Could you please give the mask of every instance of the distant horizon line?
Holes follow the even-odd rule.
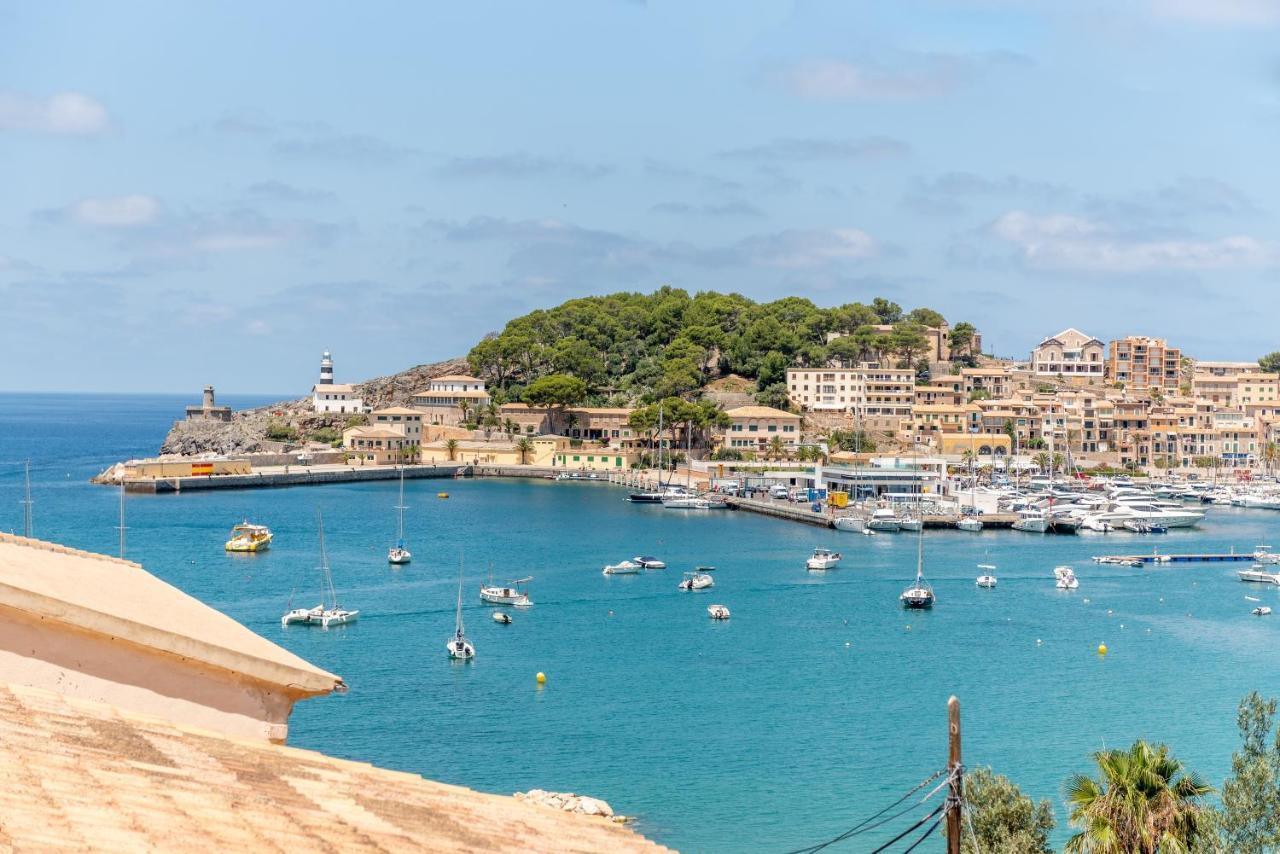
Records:
[[[176,396],[190,394],[190,392],[169,391],[65,390],[0,389],[0,395],[75,395],[79,396],[98,395],[129,396]],[[275,392],[218,392],[219,395],[234,397],[274,397],[278,400],[285,401],[308,396],[307,394],[299,395],[282,394]],[[199,403],[201,393],[197,392],[191,397]]]

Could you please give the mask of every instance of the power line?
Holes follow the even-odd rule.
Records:
[[[905,809],[878,822],[876,820],[905,801],[930,783],[947,773],[945,768],[934,773],[918,784],[895,801],[857,824],[843,833],[825,842],[789,851],[785,854],[814,854],[832,845],[885,824],[916,808],[938,792],[943,786],[937,787],[918,802],[908,805]]]
[[[903,852],[903,854],[909,854],[934,832],[940,824],[943,819],[939,818],[920,837]]]
[[[870,854],[879,854],[892,846],[910,834],[930,820],[938,816],[948,807],[945,802],[936,807],[932,812],[925,816],[916,823],[886,843],[873,850]],[[935,828],[930,828],[926,833],[926,837]],[[939,818],[939,822],[935,822],[934,827],[940,822]]]

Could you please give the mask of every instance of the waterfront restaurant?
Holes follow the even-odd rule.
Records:
[[[893,495],[919,495],[936,497],[948,494],[946,474],[947,461],[939,457],[874,457],[867,465],[824,465],[815,472],[815,481],[830,492],[845,492],[855,499]]]

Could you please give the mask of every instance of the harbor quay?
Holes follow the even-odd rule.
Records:
[[[424,465],[405,465],[401,467],[364,467],[339,464],[293,465],[246,467],[245,471],[223,474],[195,474],[167,476],[127,475],[115,481],[122,486],[126,492],[156,494],[177,493],[218,489],[253,489],[397,479],[402,472],[407,479],[435,478],[444,479],[462,476],[470,466],[462,463],[439,463]]]

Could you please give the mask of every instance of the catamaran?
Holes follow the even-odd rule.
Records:
[[[462,614],[463,564],[460,559],[460,565],[455,628],[454,634],[447,642],[446,646],[449,656],[456,660],[471,660],[475,654],[474,645],[465,637]]]
[[[255,552],[262,551],[268,548],[273,538],[273,534],[267,526],[252,524],[247,521],[234,526],[230,534],[230,538],[225,544],[225,550],[229,552]]]
[[[403,465],[400,469],[399,502],[395,509],[398,511],[398,527],[397,542],[395,546],[389,549],[388,556],[388,563],[395,565],[402,565],[411,562],[411,554],[404,544],[404,511],[407,509],[404,502],[404,470]]]
[[[325,628],[356,622],[360,611],[345,609],[339,605],[325,546],[322,514],[317,511],[321,577],[320,603],[313,608],[290,609],[282,618],[282,625],[298,624],[319,625]],[[325,606],[326,596],[330,603],[330,607]]]

